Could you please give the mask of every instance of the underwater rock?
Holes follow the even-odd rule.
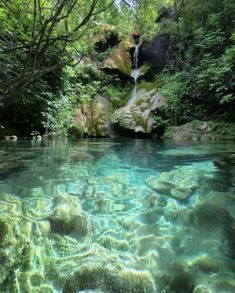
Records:
[[[187,178],[183,177],[184,170],[178,169],[180,170],[176,170],[169,172],[164,172],[158,177],[151,177],[147,178],[145,182],[147,186],[156,191],[167,196],[169,196],[178,200],[187,200],[190,196],[194,195],[193,194],[199,186],[197,182],[196,180],[195,182],[195,174],[190,174],[185,173],[189,176]],[[181,181],[180,178],[185,178]]]
[[[223,266],[223,262],[220,257],[215,258],[207,254],[203,254],[197,256],[189,262],[189,269],[194,270],[200,269],[202,271],[206,273],[215,272],[215,273],[219,271]]]
[[[149,272],[145,271],[139,271],[127,268],[120,262],[114,261],[113,257],[109,255],[105,258],[101,255],[97,255],[89,258],[86,258],[79,264],[78,268],[73,271],[68,277],[64,285],[62,293],[75,293],[80,292],[83,290],[100,290],[109,293],[117,293],[115,292],[124,293],[157,293],[153,278]]]
[[[4,242],[5,239],[8,232],[8,224],[4,221],[1,219],[0,220],[0,248]]]
[[[182,215],[181,223],[194,228],[200,236],[200,237],[211,236],[216,239],[217,247],[216,249],[220,250],[223,254],[230,258],[235,258],[235,220],[229,213],[226,209],[216,206],[212,204],[201,204],[191,211],[186,210]]]
[[[205,278],[199,278],[197,281],[199,282],[195,286],[193,293],[230,293],[235,292],[235,287],[234,274],[227,272],[221,273],[217,274],[213,274],[209,276],[203,277]]]
[[[62,196],[57,196],[54,200],[53,206],[53,210],[52,214],[48,218],[49,222],[50,220],[51,228],[52,232],[62,234],[69,234],[77,238],[87,237],[91,236],[92,232],[92,224],[86,213],[82,210],[81,206],[77,197],[68,195],[60,195]]]
[[[17,160],[12,160],[7,157],[1,157],[0,168],[0,175],[9,175],[14,172],[17,171],[25,166],[24,164],[25,163],[21,161],[16,159]]]
[[[227,186],[224,186],[224,189],[229,187],[232,186],[234,191],[235,183],[235,155],[233,151],[229,151],[231,152],[225,154],[219,158],[214,160],[213,161],[214,165],[225,174],[227,181]]]
[[[193,291],[194,284],[194,276],[192,273],[184,272],[180,272],[176,274],[172,276],[171,276],[169,284],[170,284],[170,289],[175,293],[188,293]]]
[[[190,224],[197,227],[202,231],[202,230],[206,230],[208,232],[213,230],[217,230],[223,226],[227,212],[222,208],[217,207],[211,204],[204,204],[198,206],[192,211],[189,214],[189,224]]]
[[[27,269],[30,264],[30,255],[31,247],[30,240],[27,234],[25,235],[20,229],[20,223],[22,223],[21,206],[21,202],[16,198],[6,195],[2,197],[1,207],[0,222],[0,286],[1,292],[10,292],[15,292],[12,288],[14,287],[15,281],[15,271],[20,270]]]

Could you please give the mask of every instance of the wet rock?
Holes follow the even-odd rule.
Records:
[[[75,116],[73,120],[75,127],[77,135],[83,135],[103,137],[111,135],[111,128],[110,124],[112,109],[111,103],[104,96],[96,95],[90,103],[81,106],[76,112]]]
[[[163,34],[155,37],[155,38],[148,42],[144,43],[141,49],[141,52],[143,56],[143,60],[146,62],[150,63],[153,67],[161,68],[166,64],[168,56],[169,46],[169,38],[167,35]]]
[[[11,140],[16,141],[18,139],[16,135],[0,135],[0,139]]]
[[[118,127],[132,131],[135,133],[140,133],[149,134],[153,131],[159,126],[156,121],[154,112],[158,109],[162,108],[166,105],[164,97],[158,93],[155,89],[148,91],[144,89],[141,89],[137,92],[135,100],[132,102],[128,102],[127,105],[119,109],[113,114],[112,118],[112,122]]]
[[[112,50],[109,58],[104,61],[100,66],[100,69],[107,71],[116,73],[119,72],[123,75],[131,77],[132,67],[131,48],[135,48],[135,39],[132,33],[127,38],[120,42],[119,45]]]
[[[49,222],[50,220],[51,228],[52,232],[62,234],[68,234],[73,236],[77,238],[83,238],[81,237],[91,236],[92,230],[92,224],[88,217],[82,209],[77,197],[72,196],[68,195],[62,195],[55,198],[53,205],[53,210],[52,214],[48,218]]]
[[[155,286],[154,281],[150,273],[146,271],[138,271],[131,269],[126,268],[121,262],[117,262],[113,259],[107,255],[107,258],[100,256],[93,257],[86,259],[81,263],[80,263],[78,268],[71,273],[68,277],[63,288],[63,293],[75,293],[79,292],[83,290],[100,290],[104,292],[115,293],[117,292],[122,293],[142,293],[144,292],[149,293],[153,293],[157,292]]]

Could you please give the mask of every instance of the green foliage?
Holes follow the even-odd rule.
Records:
[[[157,30],[159,26],[156,21],[158,15],[158,11],[164,6],[168,6],[172,5],[174,1],[172,0],[142,0],[140,2],[138,10],[137,9],[135,13],[136,23],[136,28],[141,34],[141,35],[145,34],[148,38],[150,38],[155,35]]]
[[[169,35],[171,40],[170,61],[166,73],[163,75],[164,85],[161,92],[167,97],[171,110],[179,117],[174,121],[177,123],[191,121],[196,118],[202,119],[218,113],[222,114],[229,109],[220,105],[231,104],[229,111],[234,111],[234,107],[235,97],[234,93],[235,83],[235,41],[234,37],[235,25],[235,4],[233,0],[211,1],[196,0],[194,1],[186,0],[183,2],[177,1],[177,10],[180,17],[177,21],[165,27],[165,19],[160,25],[162,30]]]
[[[96,32],[96,23],[104,21],[104,16],[107,11],[107,19],[111,17],[108,10],[114,11],[112,0],[76,1],[45,1],[39,0],[35,1],[19,0],[10,1],[4,0],[0,2],[0,101],[1,105],[0,112],[3,124],[11,123],[23,125],[27,128],[40,130],[43,134],[44,131],[55,131],[68,128],[75,106],[80,102],[85,103],[95,94],[100,83],[96,80],[96,76],[92,77],[87,66],[85,72],[80,68],[83,77],[79,76],[76,64],[82,56],[92,55],[93,47],[93,39]]]

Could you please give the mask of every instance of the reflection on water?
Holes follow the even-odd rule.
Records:
[[[25,142],[1,142],[0,153],[0,292],[30,292],[47,293],[58,292],[69,293],[85,292],[150,293],[154,292],[207,293],[235,292],[235,143],[217,144],[175,145],[171,142],[159,143],[148,140],[135,140],[121,141],[92,139],[73,142],[63,141]]]

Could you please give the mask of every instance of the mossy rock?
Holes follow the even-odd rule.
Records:
[[[110,132],[110,125],[111,115],[113,111],[113,107],[109,100],[105,97],[98,95],[96,95],[90,102],[84,105],[78,107],[78,108],[73,119],[73,131],[76,135],[81,136],[91,136],[104,137],[109,136]]]
[[[114,72],[118,71],[124,75],[125,76],[129,76],[130,78],[132,71],[132,67],[131,48],[135,48],[135,40],[133,36],[133,34],[129,34],[129,36],[125,39],[120,42],[117,47],[116,47],[112,50],[110,55],[108,59],[107,59],[100,65],[100,69],[105,70],[113,70]]]
[[[181,126],[174,126],[167,128],[164,134],[164,138],[176,140],[212,140],[235,140],[235,123],[228,123],[221,121],[202,121],[197,120],[187,123]]]
[[[0,248],[4,242],[5,239],[8,232],[9,228],[8,224],[2,219],[0,219]]]
[[[76,238],[80,239],[84,237],[88,237],[91,236],[92,230],[92,224],[90,220],[86,214],[82,209],[77,197],[72,196],[68,195],[57,196],[54,200],[53,207],[53,213],[47,218],[50,222],[52,232],[57,233],[64,235],[70,235]]]
[[[76,293],[85,290],[101,290],[102,292],[117,293],[115,292],[124,293],[157,293],[155,286],[154,281],[150,273],[146,271],[137,271],[125,268],[121,263],[117,263],[110,260],[101,257],[87,260],[80,264],[78,268],[71,273],[66,280],[62,293]]]
[[[148,91],[143,88],[141,88],[137,91],[135,96],[133,96],[133,92],[130,96],[131,97],[125,106],[121,108],[114,112],[112,116],[112,122],[118,127],[129,131],[133,131],[134,133],[145,134],[150,134],[156,130],[159,125],[158,121],[161,121],[154,118],[156,117],[155,112],[157,111],[160,113],[165,108],[166,104],[164,97],[158,93],[156,87]]]
[[[163,81],[159,79],[160,80],[156,80],[152,82],[145,82],[143,81],[138,84],[137,87],[138,90],[143,89],[147,91],[151,91],[153,90],[157,91],[159,89],[164,85]]]

